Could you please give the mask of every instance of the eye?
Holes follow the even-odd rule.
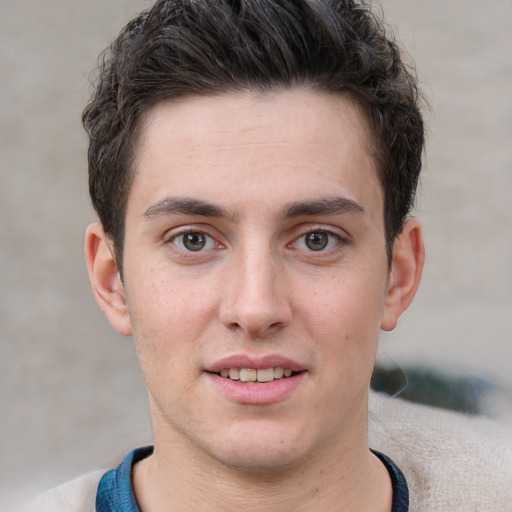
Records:
[[[184,251],[193,252],[197,252],[208,249],[211,249],[215,247],[216,243],[212,237],[203,232],[198,232],[192,231],[190,232],[183,233],[174,237],[172,241],[178,248]]]
[[[313,231],[305,234],[298,238],[295,245],[298,249],[318,252],[331,249],[337,246],[340,242],[340,237],[333,233],[326,231]]]

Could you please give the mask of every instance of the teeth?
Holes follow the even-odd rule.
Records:
[[[240,381],[245,382],[255,382],[257,379],[257,371],[254,369],[240,369]]]
[[[229,378],[233,380],[238,380],[240,379],[239,370],[235,368],[231,368],[230,370],[229,368]]]
[[[274,380],[274,372],[273,368],[270,368],[266,369],[258,369],[257,374],[257,381],[260,382],[269,382],[273,380]]]
[[[285,369],[281,367],[277,367],[275,368],[255,369],[241,368],[243,369],[235,368],[227,368],[220,371],[221,377],[228,378],[232,380],[239,380],[242,382],[270,382],[276,379],[280,379],[284,377],[290,377],[293,373],[291,369]]]

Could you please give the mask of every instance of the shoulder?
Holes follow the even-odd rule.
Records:
[[[429,511],[448,512],[455,510],[506,512],[512,511],[512,433],[510,428],[483,417],[473,417],[429,407],[413,404],[371,392],[370,398],[369,437],[371,447],[390,456],[405,474],[410,489],[411,510],[415,512]]]
[[[22,507],[20,512],[57,512],[61,511],[72,512],[94,512],[95,508],[95,500],[98,483],[105,472],[104,468],[86,474],[78,478],[58,486],[45,492],[33,499]]]

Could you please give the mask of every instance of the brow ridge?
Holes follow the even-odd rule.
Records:
[[[200,199],[188,198],[167,197],[149,206],[142,217],[150,218],[165,215],[181,214],[188,215],[195,215],[209,217],[230,217],[229,213],[223,208]]]
[[[181,214],[186,215],[194,215],[208,217],[221,217],[230,219],[234,219],[235,215],[224,208],[200,199],[190,198],[167,197],[151,205],[144,213],[142,217],[151,218],[160,216]],[[326,215],[350,213],[364,213],[364,208],[356,202],[350,199],[342,197],[335,197],[331,198],[322,198],[311,200],[292,202],[285,206],[281,214],[282,218],[292,218],[313,215]]]
[[[321,198],[309,201],[299,201],[291,203],[283,210],[283,218],[291,218],[312,215],[326,215],[350,213],[364,213],[364,208],[356,202],[350,199],[342,197],[335,197],[331,198]]]

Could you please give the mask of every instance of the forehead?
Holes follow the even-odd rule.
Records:
[[[188,96],[158,103],[146,112],[142,119],[139,134],[139,148],[144,152],[152,142],[158,143],[155,136],[159,131],[164,136],[173,136],[186,139],[190,144],[199,141],[204,142],[206,134],[212,144],[227,145],[231,140],[237,144],[245,141],[250,143],[267,142],[273,139],[291,143],[337,144],[343,146],[343,140],[337,137],[343,129],[345,139],[347,135],[346,126],[351,124],[351,135],[371,153],[370,146],[371,135],[367,120],[355,100],[344,94],[298,89],[263,92],[244,91],[202,96]],[[276,121],[289,125],[287,131],[275,132]]]
[[[366,120],[354,101],[345,96],[302,90],[287,90],[260,94],[250,93],[227,93],[216,96],[196,96],[160,103],[147,112],[142,122],[135,166],[135,177],[129,200],[155,201],[163,194],[190,194],[191,190],[222,198],[229,189],[238,187],[241,201],[252,198],[269,196],[270,188],[282,187],[283,196],[308,196],[315,187],[321,196],[329,195],[329,182],[336,181],[338,186],[349,185],[344,196],[361,195],[362,189],[380,187],[370,149],[370,133]],[[303,197],[291,197],[298,200]]]

